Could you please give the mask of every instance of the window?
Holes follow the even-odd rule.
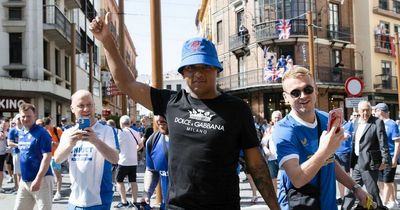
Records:
[[[55,71],[56,75],[61,77],[60,64],[60,53],[58,49],[55,49]]]
[[[400,13],[400,2],[398,1],[393,1],[393,11],[397,13]]]
[[[221,20],[217,22],[217,42],[218,44],[222,43],[223,36],[222,32],[223,34],[222,27],[222,20]]]
[[[381,76],[382,82],[382,88],[389,89],[391,89],[391,77],[392,73],[391,68],[391,62],[389,61],[381,61],[381,66],[382,72]]]
[[[171,90],[172,88],[172,86],[170,85],[166,85],[166,89]]]
[[[52,104],[51,100],[45,99],[44,102],[44,117],[48,117],[51,116],[51,108]]]
[[[182,89],[182,85],[181,84],[177,84],[176,87],[176,91],[180,91]]]
[[[379,8],[381,9],[388,10],[388,0],[379,0]]]
[[[65,79],[66,81],[70,81],[70,62],[69,57],[65,56]]]
[[[330,31],[337,31],[339,30],[338,26],[339,26],[339,4],[329,3],[329,26]]]
[[[241,10],[237,12],[236,15],[236,23],[237,21],[236,31],[239,31],[239,28],[242,23],[244,20],[243,18],[244,10]]]
[[[9,10],[9,20],[22,20],[22,8],[20,7],[10,7]]]
[[[47,70],[49,70],[48,65],[48,42],[45,40],[43,40],[43,60],[44,68]]]
[[[10,33],[9,36],[9,60],[10,64],[15,63],[21,64],[22,62],[22,33]]]
[[[342,60],[341,55],[341,51],[339,50],[334,49],[332,52],[333,57],[332,62],[333,60],[333,65],[335,66],[339,64]]]

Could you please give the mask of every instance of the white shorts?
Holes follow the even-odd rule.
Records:
[[[15,152],[12,156],[13,158],[14,172],[15,174],[19,174],[19,175],[21,174],[20,161],[20,154],[18,153],[15,154]]]

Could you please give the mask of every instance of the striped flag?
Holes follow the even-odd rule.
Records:
[[[290,35],[291,31],[291,21],[293,20],[279,19],[276,22],[276,28],[278,36],[278,39],[288,39]]]

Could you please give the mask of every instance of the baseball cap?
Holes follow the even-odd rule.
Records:
[[[61,120],[63,122],[67,121],[67,118],[66,117],[62,117]]]
[[[389,111],[388,108],[387,104],[383,103],[378,103],[375,107],[375,108],[384,112],[388,112]]]
[[[199,64],[203,64],[211,66],[217,68],[220,73],[223,69],[219,61],[216,49],[213,43],[207,39],[201,37],[197,37],[187,40],[182,47],[182,56],[180,65],[178,69],[179,74],[180,72],[181,74],[185,66]]]

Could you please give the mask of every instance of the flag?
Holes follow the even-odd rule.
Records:
[[[291,29],[291,21],[293,20],[279,19],[276,22],[276,28],[279,40],[280,39],[288,39],[290,35]]]
[[[279,72],[275,70],[277,69],[275,68],[270,69],[266,67],[264,68],[265,72],[265,75],[264,80],[270,82],[276,81],[277,80],[279,76]]]
[[[269,49],[269,45],[268,47],[266,46],[264,46],[263,51],[264,55],[263,53],[264,58],[267,58],[267,53]]]
[[[390,41],[390,48],[391,54],[394,58],[396,55],[395,40],[395,37],[391,37],[391,36],[389,37]]]

